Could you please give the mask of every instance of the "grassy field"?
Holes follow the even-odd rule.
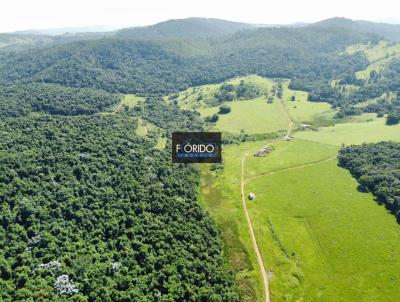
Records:
[[[146,124],[143,120],[139,118],[137,123],[138,123],[137,127],[135,131],[136,134],[140,136],[146,136],[148,133],[148,129]]]
[[[329,144],[336,145],[338,146],[343,144],[347,145],[352,144],[361,144],[365,142],[376,142],[390,140],[400,141],[400,125],[388,126],[385,124],[386,120],[385,118],[378,118],[380,119],[375,119],[369,122],[363,122],[341,123],[334,126],[320,128],[317,132],[311,131],[299,132],[294,135],[297,138]]]
[[[326,116],[327,119],[332,119],[335,112],[330,107],[329,103],[319,102],[310,102],[307,100],[308,96],[308,93],[301,91],[295,91],[288,89],[288,81],[282,86],[284,87],[283,94],[283,100],[286,100],[286,106],[289,111],[292,118],[295,122],[302,123],[312,124],[316,123],[316,120],[322,116]],[[295,96],[295,101],[290,101],[291,96]]]
[[[229,102],[232,111],[228,114],[221,114],[217,123],[213,129],[219,131],[239,134],[242,130],[246,133],[251,134],[275,132],[277,131],[286,129],[289,121],[289,117],[285,113],[282,103],[277,101],[271,104],[267,104],[265,95],[256,99],[245,101]],[[213,107],[202,110],[203,115],[210,115],[218,111],[218,108]]]
[[[400,252],[400,229],[394,217],[388,213],[374,201],[372,195],[358,192],[356,182],[349,173],[336,165],[337,146],[298,139],[290,142],[283,141],[275,142],[262,141],[226,146],[223,152],[224,170],[216,173],[209,170],[209,166],[202,165],[202,183],[201,196],[202,204],[218,224],[226,244],[225,251],[227,260],[235,272],[238,282],[245,294],[245,301],[262,301],[261,278],[249,237],[240,199],[240,160],[248,152],[244,177],[248,179],[264,173],[288,169],[274,174],[251,179],[246,185],[246,193],[255,192],[257,196],[256,201],[247,202],[258,242],[267,269],[271,275],[270,284],[272,301],[386,301],[385,296],[400,298],[400,291],[396,286],[400,272],[400,266],[393,263]],[[268,143],[274,148],[271,154],[264,158],[255,158],[252,154]],[[300,165],[305,167],[290,169]]]
[[[244,293],[244,301],[253,302],[262,301],[263,294],[262,289],[261,276],[254,251],[253,251],[242,207],[240,195],[240,164],[242,157],[247,153],[251,154],[247,160],[246,175],[251,176],[268,170],[265,166],[260,164],[259,160],[264,161],[268,158],[255,158],[250,156],[270,141],[260,141],[258,142],[249,142],[238,145],[229,145],[223,147],[224,171],[212,172],[209,165],[201,165],[202,171],[202,181],[200,198],[202,206],[210,213],[220,230],[225,243],[224,251],[228,263],[236,275],[237,283]],[[319,143],[303,142],[299,140],[291,143],[283,142],[273,143],[275,150],[270,154],[269,168],[273,170],[294,165],[298,163],[306,163],[313,160],[325,159],[326,155]],[[331,156],[336,154],[337,147],[328,146],[324,149],[329,151]],[[286,156],[281,157],[280,152],[286,152]]]
[[[124,96],[121,101],[121,104],[130,107],[134,107],[138,102],[139,101],[143,101],[146,99],[143,97],[141,97],[133,95],[124,95]]]
[[[315,142],[295,139],[290,144],[285,141],[271,142],[266,144],[271,146],[274,150],[265,158],[254,157],[253,154],[264,145],[257,143],[248,143],[247,152],[248,150],[249,155],[246,160],[245,171],[246,178],[252,177],[268,171],[273,171],[311,162],[322,160],[335,155],[338,151],[338,147]]]
[[[258,198],[253,202],[248,202],[248,206],[259,245],[265,262],[271,276],[270,281],[272,301],[395,301],[400,300],[400,291],[397,286],[400,273],[400,263],[396,260],[400,255],[400,228],[395,219],[384,208],[377,205],[371,194],[357,192],[356,182],[347,171],[337,167],[336,159],[255,179],[247,184],[246,192],[256,192]]]

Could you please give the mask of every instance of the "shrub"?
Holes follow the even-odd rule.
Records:
[[[228,105],[224,105],[226,104],[222,105],[219,108],[219,113],[222,114],[227,114],[231,112],[231,107]]]

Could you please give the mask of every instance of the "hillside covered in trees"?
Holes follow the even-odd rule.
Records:
[[[379,117],[389,113],[394,119],[388,119],[388,124],[397,124],[400,120],[400,104],[398,97],[400,90],[400,60],[396,58],[383,69],[379,72],[373,71],[370,72],[368,80],[358,79],[354,73],[350,72],[339,80],[335,86],[330,81],[324,80],[310,81],[306,79],[295,79],[290,84],[290,88],[302,90],[309,92],[308,100],[318,102],[328,102],[335,108],[339,109],[337,117],[341,118],[353,115],[359,115],[366,112],[373,113],[377,113]],[[376,99],[376,102],[370,103],[365,106],[360,106],[361,103]],[[345,87],[350,85],[351,89]]]
[[[197,85],[219,82],[235,76],[255,73],[263,76],[296,79],[303,79],[309,82],[324,79],[328,80],[338,76],[364,69],[368,61],[360,54],[347,55],[338,53],[347,46],[358,43],[379,41],[379,36],[340,28],[311,26],[299,28],[267,28],[249,29],[213,38],[201,38],[173,40],[169,39],[136,39],[114,36],[96,40],[86,40],[59,45],[51,48],[40,48],[23,52],[3,54],[0,63],[0,83],[7,84],[42,82],[59,84],[71,87],[103,89],[110,92],[148,94],[165,94]]]

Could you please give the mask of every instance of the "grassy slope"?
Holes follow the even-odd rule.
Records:
[[[262,143],[249,143],[247,148],[249,155],[246,160],[245,171],[245,177],[247,178],[256,176],[267,171],[274,171],[298,165],[325,159],[336,154],[338,149],[337,147],[309,141],[299,140],[295,140],[290,143],[283,141],[273,142],[268,144],[273,147],[273,151],[265,158],[260,158],[252,156],[258,149],[263,146]]]
[[[258,142],[249,142],[238,145],[231,145],[223,147],[224,168],[223,172],[214,173],[209,171],[209,165],[202,165],[202,175],[201,198],[203,207],[209,212],[220,228],[225,244],[225,252],[227,261],[236,274],[238,284],[242,289],[245,295],[245,300],[250,302],[262,301],[263,294],[262,289],[261,277],[254,252],[252,248],[247,226],[243,212],[240,196],[240,162],[242,157],[247,153],[253,153],[263,146],[269,143],[268,141],[260,141]],[[287,167],[299,163],[297,162],[305,163],[311,160],[320,159],[324,159],[325,154],[317,147],[321,144],[306,142],[308,144],[288,144],[283,142],[274,144],[275,151],[271,155],[271,162],[275,163],[275,168]],[[248,166],[254,168],[259,167],[260,169],[252,173],[252,169],[246,169],[246,175],[253,175],[265,171],[264,167],[257,162],[251,155],[248,159]],[[279,157],[280,151],[287,150],[288,146],[296,146],[288,151],[292,156]],[[316,152],[302,152],[307,150],[307,145],[316,145],[311,147]],[[337,147],[327,147],[331,154],[335,154]],[[302,156],[297,155],[298,150],[301,152]]]
[[[328,103],[313,103],[307,101],[307,93],[300,91],[293,91],[288,88],[289,81],[283,81],[283,95],[282,100],[275,97],[273,104],[267,104],[267,96],[262,96],[255,99],[229,102],[224,102],[233,108],[229,114],[220,115],[218,121],[213,129],[219,131],[237,134],[242,130],[250,134],[269,133],[287,129],[289,118],[284,107],[286,105],[292,117],[296,122],[314,123],[317,117],[324,115],[331,119],[333,115],[333,111]],[[207,85],[191,88],[179,94],[178,101],[181,107],[185,109],[198,110],[203,117],[209,116],[218,112],[220,106],[208,107],[202,100],[198,100],[199,95],[203,95],[203,100],[212,98],[214,94],[219,88],[220,85]],[[244,77],[236,78],[226,82],[231,84],[238,85],[242,80],[255,86],[267,94],[271,92],[272,86],[278,82],[276,80],[264,78],[254,75]],[[297,100],[294,101],[288,101],[293,94]]]
[[[289,82],[286,82],[283,86],[283,100],[286,100],[286,104],[291,116],[295,122],[300,122],[312,124],[315,123],[317,118],[321,116],[325,116],[330,115],[330,120],[334,114],[334,110],[329,107],[331,106],[327,103],[319,102],[308,102],[308,93],[301,91],[295,91],[288,89]],[[295,101],[290,101],[290,98],[293,94],[295,97]]]
[[[145,122],[140,118],[139,118],[137,123],[138,123],[137,127],[135,131],[136,134],[140,136],[146,136],[148,134],[148,130]]]
[[[235,133],[240,133],[242,129],[247,133],[252,134],[276,132],[277,131],[286,129],[289,121],[280,102],[276,101],[272,104],[267,104],[265,95],[256,99],[246,101],[228,102],[232,109],[229,114],[220,115],[219,119],[214,129],[224,132]],[[211,108],[213,114],[217,109]]]
[[[368,79],[371,71],[374,70],[379,72],[383,70],[393,59],[400,58],[400,43],[391,43],[384,41],[379,42],[379,44],[375,45],[358,44],[350,47],[346,50],[348,54],[352,54],[358,52],[363,52],[367,57],[370,63],[370,65],[364,70],[356,73],[357,78],[362,79]]]
[[[122,104],[127,106],[130,107],[134,107],[138,102],[139,101],[144,101],[145,99],[144,97],[134,96],[136,95],[132,95],[128,94],[130,95],[124,95],[124,96],[121,101]]]

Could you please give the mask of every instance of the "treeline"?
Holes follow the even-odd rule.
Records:
[[[222,84],[214,95],[214,98],[220,103],[227,101],[232,101],[235,99],[239,100],[248,99],[252,99],[258,97],[263,93],[258,88],[251,84],[247,83],[242,79],[238,85],[228,84]]]
[[[4,118],[0,120],[0,249],[0,300],[6,302],[25,301],[85,301],[89,302],[174,301],[234,302],[239,300],[232,275],[225,270],[222,255],[222,246],[213,223],[197,203],[197,187],[200,179],[197,172],[191,165],[172,165],[167,151],[155,150],[150,140],[137,137],[134,133],[135,118],[124,115],[97,115],[76,117],[46,116],[38,117]]]
[[[182,110],[175,101],[168,103],[161,97],[149,97],[144,100],[137,103],[132,109],[126,108],[125,114],[142,118],[163,129],[168,132],[175,131],[189,130],[194,131],[199,131],[203,129],[204,123],[199,113],[193,110]]]
[[[0,86],[0,116],[24,116],[30,113],[37,112],[59,115],[90,115],[110,109],[119,102],[120,97],[103,91],[88,89],[78,89],[47,84],[30,84],[26,85],[22,85]]]
[[[374,144],[365,144],[358,146],[349,146],[341,149],[339,155],[339,165],[348,169],[360,184],[360,189],[367,192],[372,192],[375,196],[378,202],[384,204],[397,218],[400,222],[400,143],[390,142],[382,142]]]

